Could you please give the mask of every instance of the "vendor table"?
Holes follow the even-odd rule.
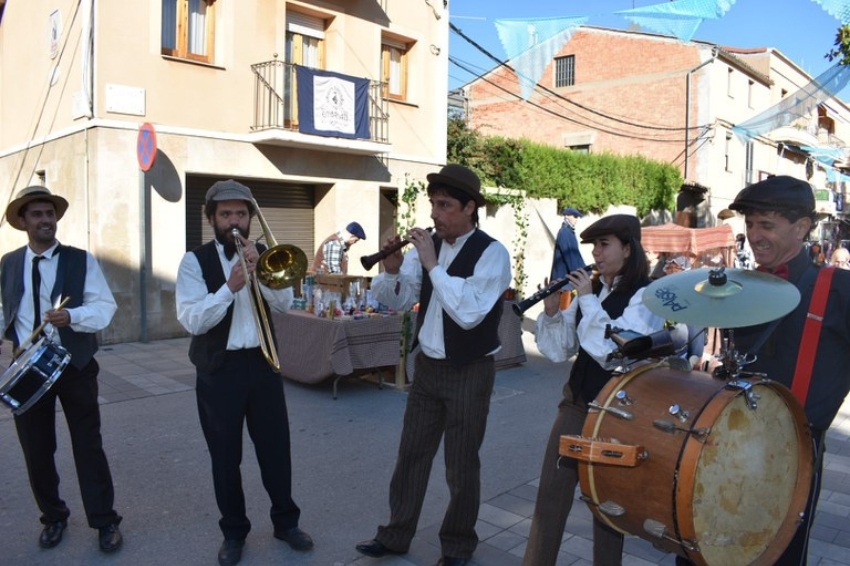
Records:
[[[284,313],[274,313],[273,317],[282,375],[295,381],[312,384],[334,377],[333,395],[336,399],[336,388],[339,378],[353,374],[356,370],[378,370],[403,364],[409,379],[413,379],[413,355],[402,360],[401,343],[402,314],[360,319],[331,319],[318,317],[305,311],[292,310]],[[510,302],[505,301],[499,332],[503,348],[496,354],[496,367],[505,367],[524,363],[526,358],[521,339],[521,319],[512,310]],[[404,372],[398,371],[396,377],[396,386],[403,387],[406,382]],[[415,312],[409,325],[415,329]]]

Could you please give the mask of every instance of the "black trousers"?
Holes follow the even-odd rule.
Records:
[[[258,348],[253,349],[228,351],[222,366],[213,373],[197,372],[196,396],[201,425],[211,457],[215,494],[221,517],[219,524],[226,539],[244,540],[252,525],[247,517],[241,475],[243,428],[246,422],[250,437],[254,445],[263,484],[271,500],[270,517],[275,529],[287,529],[298,525],[300,510],[291,498],[291,461],[289,421],[281,376],[273,372]]]
[[[479,542],[475,529],[480,503],[480,469],[479,450],[483,442],[495,376],[494,357],[488,356],[457,368],[442,360],[433,360],[419,353],[416,360],[415,376],[407,401],[397,461],[391,482],[389,495],[391,515],[388,525],[379,527],[376,538],[386,546],[397,551],[407,551],[415,534],[430,475],[433,459],[443,438],[447,481],[451,498],[439,533],[443,555],[461,558],[470,558]]]
[[[99,528],[120,522],[121,518],[113,508],[114,492],[110,470],[102,445],[97,376],[100,368],[94,358],[81,370],[69,365],[46,394],[23,414],[15,417],[16,428],[27,466],[30,484],[44,523],[68,520],[70,512],[59,493],[59,478],[54,458],[57,446],[55,429],[56,399],[61,403],[69,429],[75,465],[87,520],[90,527]]]

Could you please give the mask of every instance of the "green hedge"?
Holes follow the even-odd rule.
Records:
[[[527,140],[517,140],[495,137],[485,137],[469,129],[461,119],[450,119],[447,146],[448,161],[464,164],[477,172],[486,186],[499,186],[526,191],[529,197],[558,199],[559,206],[571,206],[587,212],[603,213],[610,205],[630,205],[636,208],[640,217],[654,210],[675,210],[675,196],[683,183],[679,169],[672,165],[651,160],[641,156],[617,156],[610,154],[585,154],[538,144]]]

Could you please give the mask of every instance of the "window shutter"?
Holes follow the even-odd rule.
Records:
[[[287,12],[287,31],[323,40],[325,37],[325,20],[312,16],[297,12]]]

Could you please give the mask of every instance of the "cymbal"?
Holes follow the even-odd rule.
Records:
[[[760,324],[780,318],[794,309],[800,301],[800,293],[794,285],[778,277],[754,270],[700,268],[665,276],[654,281],[643,292],[643,302],[652,312],[666,319],[691,325],[724,328],[735,328]]]

